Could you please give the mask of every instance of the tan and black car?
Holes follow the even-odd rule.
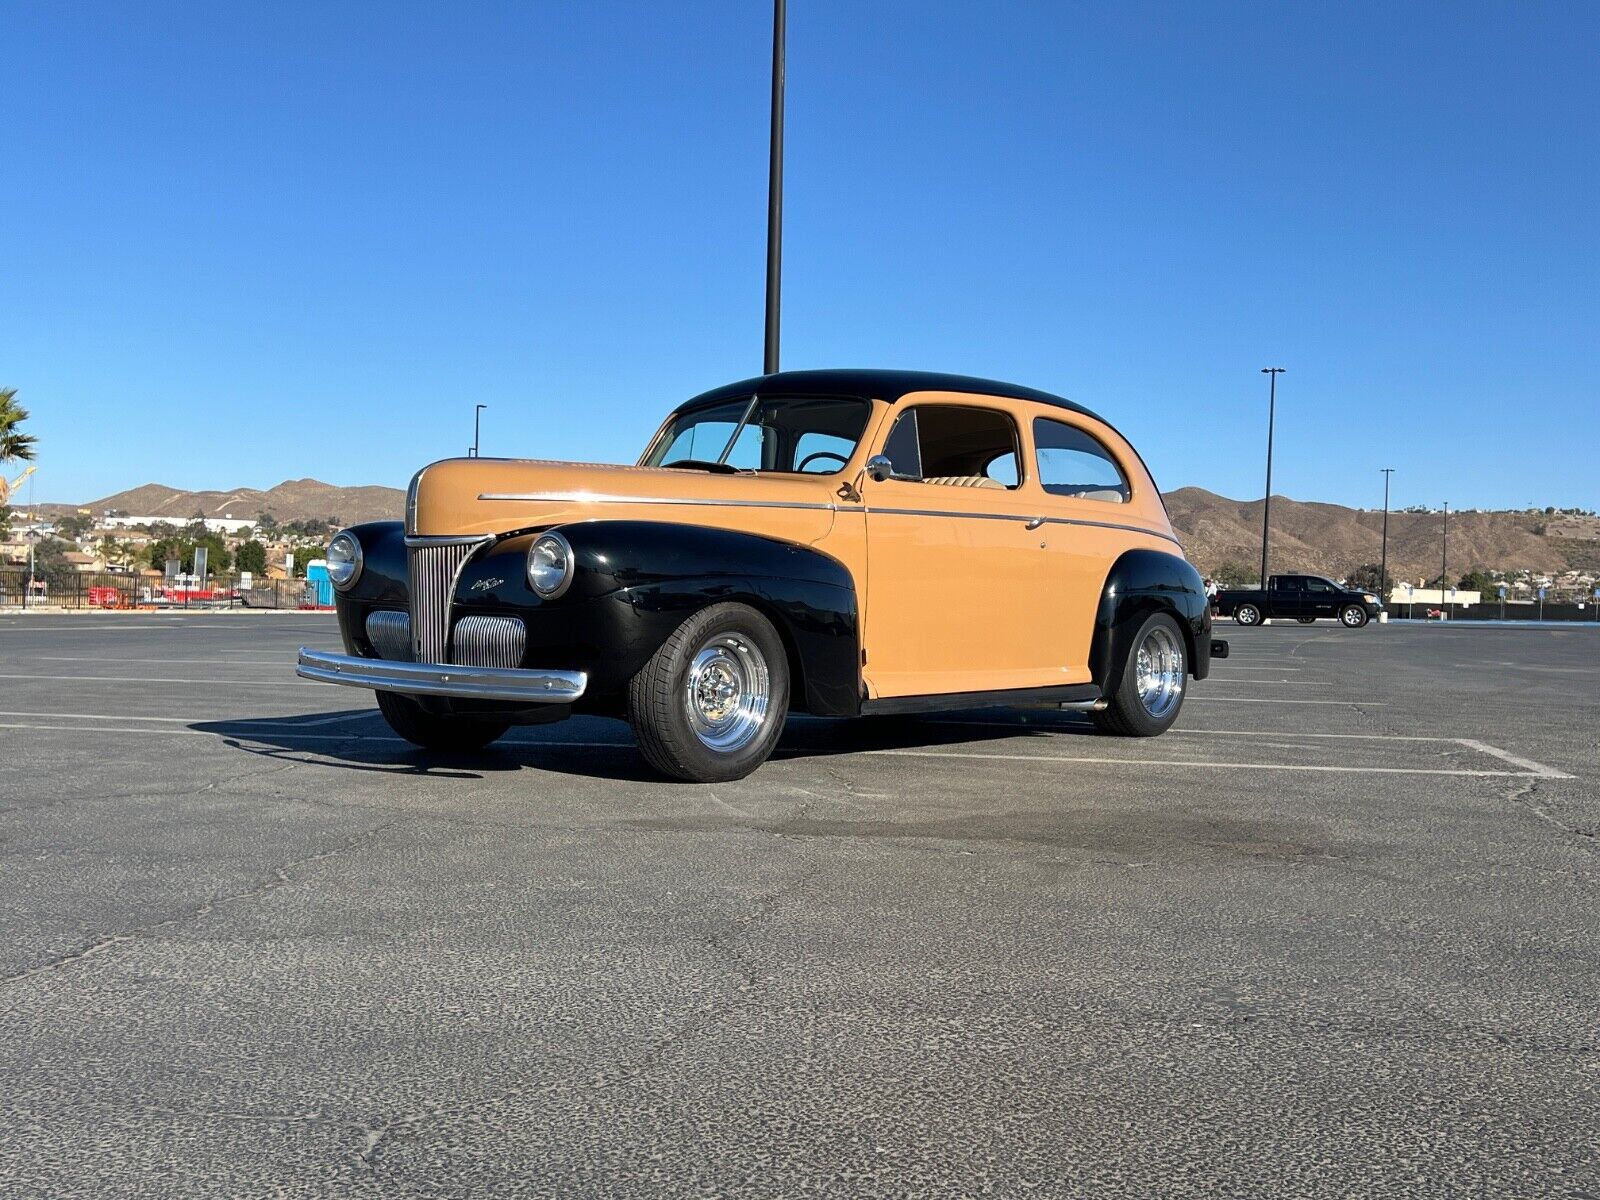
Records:
[[[586,712],[628,719],[647,760],[670,776],[708,782],[746,776],[771,754],[790,711],[835,717],[1010,705],[1054,705],[1085,710],[1106,733],[1158,735],[1176,720],[1190,678],[1204,678],[1216,653],[1202,581],[1181,552],[1154,481],[1130,443],[1080,405],[1039,391],[985,380],[917,372],[839,370],[776,373],[696,396],[669,415],[635,466],[473,458],[446,460],[421,469],[410,484],[405,521],[357,525],[335,536],[327,554],[346,654],[301,650],[297,672],[306,678],[372,689],[392,728],[420,746],[461,751],[485,746],[511,727]]]

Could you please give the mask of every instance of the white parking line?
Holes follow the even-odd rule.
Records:
[[[1143,767],[1177,767],[1295,772],[1381,774],[1527,778],[1535,774],[1543,778],[1572,778],[1560,772],[1547,775],[1524,771],[1384,767],[1332,765],[1224,762],[1200,760],[1166,760],[1076,756],[1024,755],[959,751],[954,752],[916,749],[882,749],[862,752],[870,755],[901,756],[1112,765]]]
[[[293,679],[274,681],[228,680],[209,679],[201,680],[179,678],[138,676],[127,677],[86,676],[73,674],[59,675],[32,674],[0,674],[0,679],[19,680],[32,680],[48,682],[110,682],[154,684],[158,683],[194,686],[265,687],[322,686],[318,682]]]
[[[277,720],[253,718],[205,717],[174,717],[90,714],[58,712],[28,712],[0,710],[0,716],[45,719],[66,719],[108,721],[124,721],[181,724],[189,725],[235,721],[249,721],[255,724],[285,725],[300,728],[312,727],[378,716],[379,710],[375,709],[306,719],[288,717]]]
[[[233,666],[246,665],[293,666],[294,654],[286,653],[284,657],[269,659],[237,659],[221,660],[213,659],[131,658],[96,656],[83,657],[39,655],[16,655],[19,660],[42,662],[92,662],[111,666],[127,664]]]
[[[1523,768],[1532,774],[1542,778],[1569,779],[1571,775],[1532,760],[1518,756],[1492,745],[1473,739],[1453,739],[1463,745],[1511,764]]]
[[[1363,708],[1388,706],[1386,702],[1280,698],[1253,698],[1186,695],[1184,703],[1247,703],[1285,705],[1323,705],[1359,707]]]
[[[1304,688],[1322,688],[1336,686],[1333,682],[1321,681],[1293,681],[1285,679],[1264,679],[1250,678],[1230,679],[1213,674],[1201,682],[1205,687],[1213,684],[1232,685],[1286,685]]]

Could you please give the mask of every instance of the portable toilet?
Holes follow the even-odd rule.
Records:
[[[313,593],[315,605],[330,608],[334,603],[333,585],[329,576],[327,564],[324,559],[314,559],[307,564],[306,575],[308,590]]]

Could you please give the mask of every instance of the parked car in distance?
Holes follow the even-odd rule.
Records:
[[[1086,711],[1107,734],[1159,735],[1177,719],[1190,678],[1203,679],[1228,644],[1214,640],[1202,580],[1183,555],[1154,482],[1134,448],[1107,423],[1078,404],[1031,389],[955,375],[862,370],[784,372],[723,386],[671,411],[633,467],[476,458],[437,461],[412,478],[404,519],[341,530],[326,554],[345,653],[300,650],[297,673],[310,679],[371,689],[394,731],[424,747],[466,752],[489,744],[511,727],[588,712],[629,720],[645,759],[667,775],[703,782],[741,778],[770,756],[790,711],[834,717],[1042,703]]]
[[[1381,599],[1373,592],[1350,589],[1320,576],[1294,574],[1270,575],[1266,589],[1227,589],[1219,592],[1212,603],[1217,616],[1232,617],[1239,625],[1256,625],[1269,618],[1293,619],[1308,624],[1320,618],[1335,618],[1348,628],[1360,628],[1382,611]]]

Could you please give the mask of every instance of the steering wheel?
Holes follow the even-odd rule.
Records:
[[[818,458],[829,458],[837,460],[839,468],[843,468],[849,462],[847,457],[832,451],[820,450],[807,455],[795,468],[797,473],[804,473],[809,463]]]

